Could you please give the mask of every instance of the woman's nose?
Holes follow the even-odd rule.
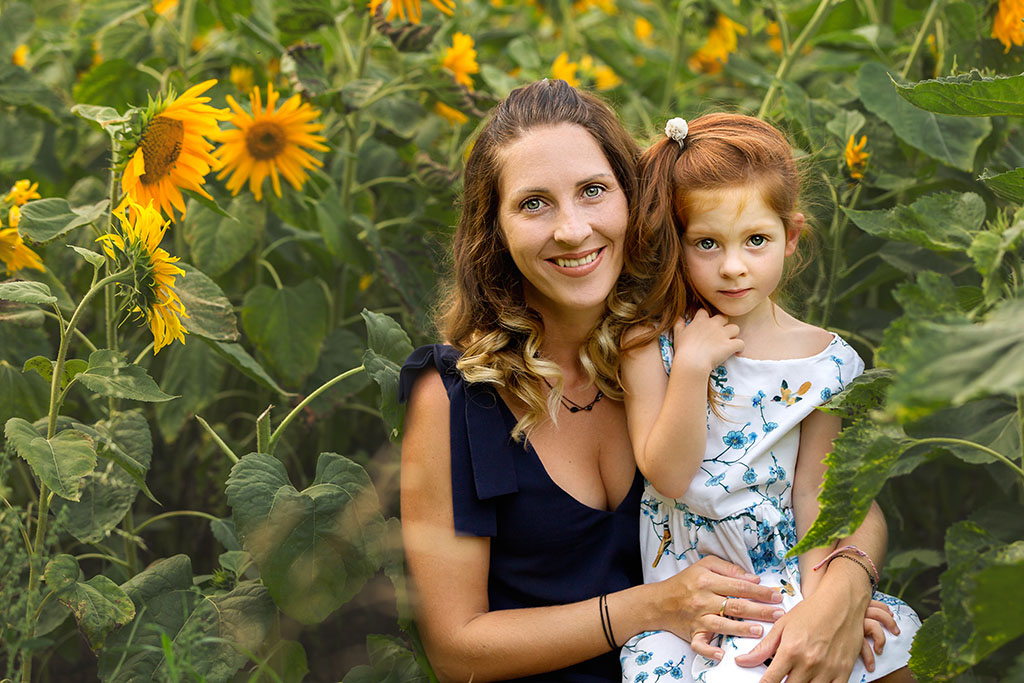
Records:
[[[553,236],[555,240],[560,243],[575,245],[580,244],[590,236],[592,229],[586,213],[574,206],[564,210],[559,217],[559,221]]]

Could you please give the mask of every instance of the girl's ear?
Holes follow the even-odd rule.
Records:
[[[803,213],[795,213],[791,224],[786,232],[786,244],[785,255],[788,257],[795,253],[799,239],[805,227],[805,219]]]

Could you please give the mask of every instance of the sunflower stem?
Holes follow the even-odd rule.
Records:
[[[193,30],[196,0],[184,0],[181,6],[181,38],[182,42],[179,46],[179,65],[186,80],[188,79],[188,63],[191,46]]]
[[[906,79],[924,41],[933,20],[943,0],[932,0],[926,13],[921,26],[901,72],[901,78]]]
[[[676,83],[676,77],[682,57],[684,38],[685,33],[684,28],[685,11],[691,3],[682,1],[677,6],[673,35],[672,33],[673,46],[670,64],[662,96],[661,111],[667,112],[671,103],[671,99]]]
[[[275,282],[277,289],[282,289],[284,286],[275,268],[265,259],[259,259],[257,264],[264,266],[266,270],[270,273],[272,277]]]
[[[837,0],[821,0],[810,20],[790,46],[780,64],[766,93],[758,112],[758,117],[762,118],[767,114],[780,84],[784,81],[804,46],[817,31],[833,8],[837,4]]]
[[[313,391],[291,410],[274,431],[271,435],[267,444],[268,450],[264,452],[272,455],[276,446],[284,430],[293,419],[310,403],[321,394],[331,387],[347,378],[365,370],[365,366],[361,365],[344,372],[331,379]]]

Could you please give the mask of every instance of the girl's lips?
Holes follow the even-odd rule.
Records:
[[[560,273],[572,277],[582,277],[594,271],[602,261],[605,248],[601,247],[599,249],[587,252],[575,258],[567,258],[563,256],[555,257],[548,259],[546,261]],[[559,265],[559,261],[564,262],[575,262],[580,265]]]
[[[738,298],[743,296],[749,292],[751,288],[743,288],[745,289],[729,290],[719,290],[719,293],[725,296],[733,298]]]

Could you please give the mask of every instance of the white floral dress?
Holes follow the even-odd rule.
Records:
[[[712,383],[724,402],[720,418],[708,409],[706,455],[687,492],[678,499],[665,498],[647,482],[641,505],[641,550],[645,583],[666,579],[708,555],[718,556],[761,576],[761,585],[779,586],[783,593],[783,608],[789,610],[801,600],[798,560],[784,556],[797,542],[792,506],[792,479],[796,465],[802,420],[864,370],[864,363],[846,342],[836,335],[823,351],[809,358],[773,361],[732,356],[712,372]],[[739,668],[734,658],[751,650],[761,638],[726,637],[718,642],[726,654],[720,663],[695,654],[686,642],[669,632],[645,632],[630,639],[620,651],[624,682],[634,683],[678,680],[711,683],[757,683],[767,667]],[[887,632],[884,652],[876,658],[876,671],[868,673],[859,658],[849,681],[855,683],[874,680],[906,665],[912,640],[921,623],[914,611],[899,599],[876,591],[873,598],[888,603],[902,632],[897,636]],[[659,339],[666,371],[672,366],[672,343],[664,336]]]

